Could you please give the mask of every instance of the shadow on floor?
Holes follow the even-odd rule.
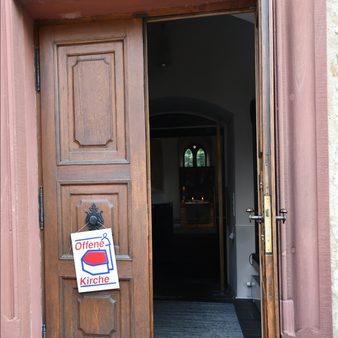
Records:
[[[234,300],[234,304],[236,311],[237,317],[239,321],[243,334],[244,338],[261,338],[261,317],[259,312],[255,304],[250,300]]]

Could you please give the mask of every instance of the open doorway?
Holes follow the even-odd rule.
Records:
[[[249,206],[255,205],[255,111],[253,102],[255,98],[255,60],[254,13],[245,13],[236,15],[224,15],[148,23],[147,27],[150,128],[152,195],[153,265],[155,335],[160,338],[159,329],[161,306],[166,302],[176,310],[194,302],[234,304],[249,310],[251,318],[257,313],[257,333],[259,337],[259,275],[257,233],[254,223],[249,223],[245,210]],[[232,333],[231,337],[237,337],[236,333]]]
[[[151,117],[152,186],[153,194],[152,215],[153,223],[154,281],[154,296],[160,298],[175,298],[191,300],[203,300],[221,295],[221,274],[225,272],[220,269],[220,254],[217,210],[219,206],[218,189],[216,180],[217,176],[215,163],[216,157],[216,144],[217,140],[216,131],[217,125],[215,121],[190,113],[186,106],[187,112],[165,112],[157,114]],[[178,100],[181,107],[193,103]],[[167,101],[168,106],[172,103]]]

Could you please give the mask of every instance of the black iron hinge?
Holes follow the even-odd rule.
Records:
[[[34,52],[34,56],[35,74],[35,87],[37,92],[40,92],[41,79],[40,76],[40,59],[39,48],[35,48]]]
[[[46,325],[44,322],[42,325],[42,329],[41,334],[42,332],[42,338],[46,338],[47,337],[46,330]]]
[[[39,191],[39,222],[40,230],[44,230],[44,193],[43,188],[44,187],[40,186]]]

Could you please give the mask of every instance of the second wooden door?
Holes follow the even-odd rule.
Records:
[[[48,337],[150,337],[152,324],[151,307],[151,283],[150,268],[148,202],[146,167],[146,123],[144,105],[144,76],[142,23],[139,19],[110,23],[87,23],[72,25],[46,26],[40,30],[42,87],[41,92],[41,119],[43,182],[45,194],[45,228],[44,239],[46,323]],[[114,238],[120,284],[120,290],[86,293],[78,293],[70,244],[70,233],[84,230],[86,213],[94,203],[102,213],[105,227],[112,229]]]

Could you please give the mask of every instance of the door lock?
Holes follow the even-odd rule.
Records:
[[[85,223],[89,228],[89,230],[96,230],[100,229],[100,227],[104,226],[104,224],[103,211],[99,211],[99,210],[95,203],[94,203],[90,206],[89,211],[84,212],[86,213]]]
[[[286,209],[283,208],[279,210],[280,214],[281,215],[277,215],[276,218],[277,221],[282,221],[282,223],[286,223],[285,222],[287,218],[287,213],[288,213]]]
[[[253,221],[260,223],[262,223],[264,219],[265,218],[261,215],[254,215],[255,211],[255,210],[251,208],[247,208],[249,209],[246,209],[246,211],[249,215],[249,220],[250,222]]]

